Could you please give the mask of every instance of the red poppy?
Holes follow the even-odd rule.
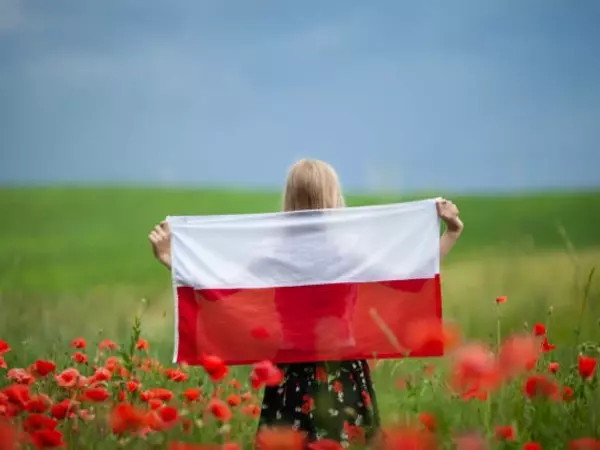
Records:
[[[3,369],[7,369],[8,367],[7,363],[6,363],[5,359],[1,354],[0,357],[0,368]]]
[[[34,365],[36,374],[42,377],[44,377],[55,370],[56,369],[56,365],[52,361],[40,360],[39,359],[35,361]]]
[[[27,416],[23,422],[23,427],[25,431],[30,432],[43,429],[52,429],[56,428],[59,422],[52,418],[42,414],[35,413]]]
[[[229,422],[232,417],[232,413],[229,407],[226,403],[221,400],[216,398],[212,398],[209,403],[207,407],[208,412],[218,419],[223,422]]]
[[[434,435],[427,431],[419,429],[407,427],[399,427],[383,430],[382,436],[383,438],[383,448],[388,449],[408,449],[433,450],[437,448],[437,444]]]
[[[8,402],[15,405],[21,409],[24,409],[26,405],[30,400],[30,390],[29,385],[21,384],[15,384],[7,387],[2,391]]]
[[[596,369],[597,364],[597,360],[595,358],[589,357],[582,355],[580,355],[578,359],[578,368],[580,376],[585,379],[591,378],[594,374]]]
[[[496,299],[496,303],[498,304],[505,303],[507,300],[507,296],[498,296]]]
[[[574,440],[569,443],[569,450],[600,450],[600,440],[592,438],[579,438],[581,439]]]
[[[526,334],[518,334],[510,337],[501,345],[498,354],[498,364],[503,376],[509,379],[529,371],[533,369],[538,360],[540,353],[539,343],[536,337]]]
[[[169,368],[165,370],[165,372],[167,378],[173,381],[178,382],[183,382],[188,380],[188,375],[184,372],[178,369],[170,368]]]
[[[550,362],[548,366],[548,371],[551,373],[557,373],[560,367],[559,363],[557,362]]]
[[[250,378],[253,388],[257,389],[265,385],[268,386],[278,386],[283,380],[283,372],[269,361],[263,361],[253,365],[253,369]]]
[[[426,429],[433,432],[437,429],[437,422],[436,418],[433,414],[424,412],[419,415],[419,419],[420,421]]]
[[[189,401],[191,402],[197,400],[200,396],[202,392],[201,389],[197,388],[188,388],[183,392],[183,396]]]
[[[88,357],[84,354],[81,352],[75,352],[72,356],[73,360],[77,363],[82,364],[86,364],[88,361]]]
[[[60,387],[69,388],[76,386],[80,377],[79,373],[76,369],[72,368],[68,368],[59,374],[55,376],[57,383]]]
[[[95,402],[104,402],[110,397],[110,393],[106,389],[101,387],[91,388],[86,390],[83,394],[83,399],[88,401]]]
[[[50,411],[51,415],[57,419],[62,420],[66,419],[68,417],[73,417],[77,411],[78,406],[77,403],[69,399],[66,399],[52,406]]]
[[[8,371],[7,376],[8,379],[15,382],[15,383],[27,385],[34,383],[35,379],[33,375],[26,370],[21,368],[13,368]]]
[[[562,391],[562,397],[564,401],[568,401],[572,400],[574,396],[574,392],[572,388],[568,386],[563,386]]]
[[[71,343],[71,347],[82,349],[86,348],[87,344],[85,339],[83,338],[75,338]]]
[[[201,360],[201,364],[211,379],[215,382],[221,381],[228,373],[229,369],[224,363],[222,359],[216,356],[212,355],[203,355]]]
[[[256,450],[276,450],[280,449],[291,450],[302,450],[305,446],[305,441],[306,437],[304,433],[289,428],[280,428],[264,428],[259,431],[256,440]]]
[[[254,419],[255,418],[259,417],[261,411],[259,406],[252,404],[247,404],[249,405],[245,405],[242,409],[242,413],[247,416]]]
[[[2,355],[11,351],[11,347],[10,346],[6,341],[2,340],[0,340],[0,355]]]
[[[106,339],[101,342],[100,342],[98,346],[99,350],[117,350],[118,348],[118,344],[113,341],[109,339]]]
[[[145,351],[149,350],[149,344],[147,340],[143,339],[140,338],[137,342],[136,345],[136,349],[139,350]]]
[[[234,394],[230,394],[227,399],[227,402],[231,407],[235,407],[240,405],[241,403],[241,399],[239,395]]]
[[[548,340],[547,336],[544,336],[542,340],[541,347],[541,352],[546,353],[556,349],[556,345],[550,344]]]
[[[147,424],[145,413],[128,403],[121,403],[114,408],[109,419],[110,426],[115,434],[122,434],[128,432],[137,432],[144,428]]]
[[[540,443],[536,442],[528,442],[523,445],[523,450],[542,450],[542,447]]]
[[[547,398],[555,401],[560,399],[560,393],[558,384],[556,382],[545,376],[536,374],[529,377],[526,380],[523,387],[525,395],[530,398],[539,397]]]
[[[40,394],[38,395],[31,396],[30,400],[25,404],[25,410],[31,413],[42,413],[46,411],[52,404],[52,400],[45,394]]]
[[[37,449],[42,449],[53,448],[66,446],[66,444],[63,440],[62,441],[63,437],[62,433],[54,429],[40,429],[42,430],[35,431],[30,434],[32,440]]]
[[[366,444],[365,429],[362,427],[354,425],[350,425],[346,420],[343,426],[348,438],[349,443],[353,445],[362,445]]]
[[[542,336],[546,334],[546,329],[545,325],[540,323],[535,323],[533,329],[535,337],[536,336]]]
[[[515,429],[511,426],[501,426],[497,425],[496,427],[495,425],[495,434],[496,438],[500,440],[513,441],[516,439],[516,434]]]

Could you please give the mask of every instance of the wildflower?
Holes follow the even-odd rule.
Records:
[[[112,374],[108,369],[104,367],[99,367],[95,372],[93,376],[94,381],[100,382],[104,381],[108,381],[112,378]]]
[[[59,420],[63,420],[67,418],[73,417],[77,411],[78,405],[77,403],[69,399],[66,399],[52,406],[50,411],[52,416]]]
[[[2,391],[8,402],[16,406],[22,410],[30,400],[30,392],[29,385],[21,384],[15,384],[7,387]]]
[[[278,386],[283,380],[283,372],[269,361],[263,361],[258,363],[254,364],[250,378],[253,388],[258,389],[264,385],[269,386]]]
[[[523,450],[542,450],[542,447],[540,443],[536,442],[528,442],[523,445]]]
[[[105,388],[100,387],[96,388],[91,388],[86,390],[83,395],[83,399],[87,401],[96,402],[103,402],[107,400],[110,396],[109,392]]]
[[[6,341],[2,340],[0,340],[0,355],[2,355],[11,351],[11,347],[10,346]]]
[[[208,404],[207,409],[211,414],[222,422],[228,422],[232,417],[232,413],[229,407],[226,403],[221,400],[216,398],[212,398]]]
[[[510,426],[501,426],[497,425],[496,427],[495,425],[495,435],[498,440],[501,440],[512,441],[516,440],[516,433],[514,427]]]
[[[543,353],[547,353],[551,351],[556,349],[556,345],[550,344],[547,337],[548,336],[544,336],[542,340],[541,347],[541,352]]]
[[[530,398],[539,397],[547,398],[553,400],[558,400],[560,397],[558,384],[552,380],[543,375],[533,375],[528,377],[524,384],[524,392],[526,396]]]
[[[354,425],[350,425],[346,420],[343,426],[344,430],[347,434],[349,443],[355,445],[364,445],[366,442],[365,431],[363,427],[358,426]]]
[[[59,422],[56,420],[42,414],[34,413],[27,416],[23,422],[23,427],[25,431],[30,432],[43,429],[53,429],[57,427]]]
[[[550,362],[548,366],[548,371],[551,373],[557,373],[560,367],[559,363],[557,362]]]
[[[140,383],[136,380],[128,380],[126,384],[127,391],[131,392],[132,393],[136,391],[140,388]]]
[[[109,422],[114,434],[122,434],[128,432],[137,432],[141,430],[145,427],[147,422],[144,412],[127,403],[121,403],[114,408],[109,418]]]
[[[595,358],[589,357],[582,355],[580,355],[578,359],[578,369],[579,373],[582,378],[587,379],[591,378],[594,374],[597,365],[597,361]]]
[[[494,387],[497,383],[498,373],[498,368],[493,353],[484,345],[477,343],[469,343],[464,345],[456,351],[453,358],[451,383],[454,388],[460,391],[465,391],[476,388],[482,390]]]
[[[201,360],[201,364],[210,377],[213,381],[217,382],[223,379],[228,373],[229,369],[224,363],[222,359],[216,356],[208,355],[204,355]]]
[[[389,429],[383,431],[383,449],[407,449],[430,450],[437,448],[436,442],[433,434],[427,431],[405,426],[401,427]]]
[[[242,409],[242,413],[246,416],[251,418],[255,418],[259,417],[261,411],[259,406],[252,404],[247,404],[249,405],[245,405]],[[303,411],[305,410],[303,406]]]
[[[562,398],[564,401],[568,401],[572,400],[574,396],[574,392],[572,388],[568,386],[563,386],[562,391]]]
[[[177,369],[175,369],[170,368],[165,370],[165,374],[167,375],[167,378],[173,381],[178,382],[182,382],[187,381],[188,377],[189,376],[185,373]]]
[[[574,440],[569,443],[569,450],[600,450],[600,440],[592,438],[579,438],[581,439]]]
[[[306,438],[305,434],[291,428],[282,428],[262,428],[259,432],[256,439],[256,450],[303,450]]]
[[[241,403],[241,397],[235,394],[230,394],[227,399],[227,403],[232,407],[235,407],[240,405]]]
[[[545,325],[540,323],[535,323],[533,329],[535,337],[536,336],[544,336],[546,333],[546,329]]]
[[[424,412],[419,415],[419,419],[420,421],[427,430],[432,431],[432,432],[436,430],[437,426],[437,422],[436,417],[432,414]]]
[[[34,369],[36,374],[41,377],[45,377],[56,369],[56,367],[55,363],[51,361],[41,360],[36,360],[34,364]]]
[[[202,391],[198,388],[188,388],[183,392],[183,396],[187,399],[186,400],[191,402],[197,400],[200,396]]]
[[[56,381],[59,386],[65,388],[71,388],[75,386],[78,382],[80,375],[76,369],[72,368],[68,368],[59,374],[55,376]]]
[[[77,363],[82,364],[87,364],[88,360],[88,356],[81,352],[76,352],[72,355],[72,359]]]
[[[72,341],[71,346],[72,347],[79,349],[83,349],[87,347],[87,343],[85,339],[83,338],[77,338]]]
[[[138,350],[145,351],[149,350],[149,344],[147,340],[143,339],[140,338],[137,342],[136,345],[136,349]]]
[[[1,354],[0,356],[0,368],[3,369],[7,369],[8,367],[8,366],[3,356]]]
[[[39,449],[53,448],[66,446],[66,444],[63,440],[63,436],[62,433],[54,429],[43,429],[36,431],[32,432],[30,435],[35,446]]]
[[[101,342],[100,342],[98,346],[99,350],[118,350],[118,344],[113,341],[109,339],[106,339]]]
[[[45,394],[40,394],[38,395],[31,396],[29,401],[25,404],[24,409],[31,413],[42,413],[46,411],[52,404],[52,400]]]
[[[34,383],[35,379],[27,370],[20,368],[13,368],[8,371],[7,376],[8,379],[18,384],[30,385],[30,384]]]
[[[496,299],[496,303],[498,304],[505,303],[507,300],[507,296],[498,296]]]
[[[504,377],[511,378],[526,372],[534,368],[539,357],[540,351],[539,345],[535,337],[527,334],[518,334],[510,337],[501,345],[498,355],[498,363]]]
[[[484,437],[478,434],[473,433],[469,433],[454,437],[453,439],[456,446],[457,450],[488,450],[489,446]]]

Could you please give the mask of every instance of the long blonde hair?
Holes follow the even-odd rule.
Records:
[[[338,175],[331,165],[321,160],[307,159],[302,159],[292,165],[288,173],[287,180],[283,195],[283,211],[290,211],[324,209],[343,207],[345,203]]]

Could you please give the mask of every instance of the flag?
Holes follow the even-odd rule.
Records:
[[[176,216],[167,218],[171,233],[172,277],[175,301],[175,339],[174,362],[200,365],[203,355],[217,355],[229,365],[249,364],[264,360],[281,363],[360,359],[381,359],[411,356],[439,356],[443,354],[443,343],[423,332],[441,324],[442,311],[439,271],[440,224],[434,199],[394,204],[292,212],[211,216]]]

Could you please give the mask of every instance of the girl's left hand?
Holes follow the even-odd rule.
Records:
[[[449,231],[454,232],[462,231],[463,224],[459,217],[459,211],[455,204],[448,200],[443,198],[439,198],[436,200],[436,204],[438,215],[446,224]]]

